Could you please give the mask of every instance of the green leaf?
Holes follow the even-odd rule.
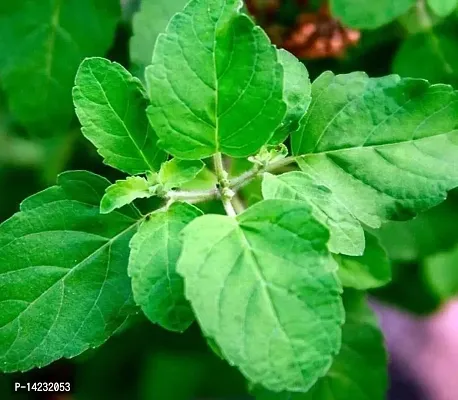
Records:
[[[217,184],[218,180],[214,172],[207,167],[204,167],[195,177],[193,180],[182,184],[180,188],[187,190],[205,190],[214,189],[216,184]]]
[[[441,18],[433,14],[427,7],[424,0],[420,1],[417,1],[415,6],[409,9],[408,12],[399,17],[396,24],[404,30],[403,40],[407,40],[414,35],[423,32],[428,32],[442,22]],[[388,25],[383,28],[393,30],[394,24],[390,26]],[[396,36],[391,36],[392,41]],[[426,80],[428,78],[420,76]],[[399,29],[397,35],[399,38]]]
[[[305,155],[297,160],[301,169],[311,175],[317,183],[327,187],[341,204],[360,221],[370,227],[379,227],[383,221],[411,219],[417,213],[441,203],[447,197],[447,191],[458,185],[458,120],[458,92],[448,85],[430,85],[426,80],[412,79],[402,79],[396,75],[374,79],[361,72],[338,76],[326,71],[312,85],[313,102],[301,130],[294,134],[292,147],[295,155]]]
[[[365,290],[382,286],[388,283],[391,279],[391,265],[386,253],[375,236],[365,232],[366,245],[363,256],[357,257],[353,257],[341,255],[333,256],[339,265],[338,274],[343,286],[361,290]]]
[[[458,0],[427,0],[428,5],[435,14],[441,17],[445,17],[450,14],[457,8],[458,4]]]
[[[157,323],[168,330],[181,331],[187,329],[194,319],[192,311],[184,296],[183,279],[176,272],[176,264],[181,252],[182,244],[179,234],[184,227],[194,219],[203,214],[200,210],[188,203],[174,203],[166,210],[152,213],[149,219],[144,221],[130,243],[131,251],[128,273],[131,278],[135,302],[141,307],[145,314],[152,322]]]
[[[237,366],[248,379],[275,391],[286,390],[307,391],[318,378],[326,373],[340,347],[340,336],[343,312],[340,296],[341,288],[331,264],[326,244],[329,238],[326,228],[314,219],[308,205],[292,200],[265,200],[251,207],[235,218],[219,215],[206,215],[193,220],[183,231],[183,250],[178,262],[177,272],[185,278],[185,290],[205,336],[213,338],[224,356],[230,363]]]
[[[442,252],[450,249],[458,243],[458,239],[456,235],[456,229],[458,222],[458,208],[451,197],[442,204],[422,214],[410,221],[392,222],[385,224],[378,230],[373,232],[380,239],[390,258],[397,261],[408,262],[419,260],[438,252]]]
[[[224,356],[223,356],[219,347],[217,343],[211,338],[206,338],[206,340],[208,347],[212,350],[213,354],[217,356],[219,359],[224,360]]]
[[[375,1],[359,0],[331,0],[331,5],[332,15],[342,20],[344,24],[354,28],[367,29],[375,29],[391,22],[405,13],[416,4],[416,0],[379,0]]]
[[[287,107],[286,114],[280,127],[275,131],[274,136],[270,139],[269,144],[276,144],[281,143],[293,132],[299,128],[299,122],[305,114],[311,102],[311,84],[308,72],[305,66],[295,56],[283,49],[277,49],[279,61],[282,64],[284,73],[283,94],[283,98]]]
[[[440,252],[425,259],[423,266],[425,278],[434,293],[439,296],[442,301],[446,302],[458,295],[458,246],[446,252]]]
[[[1,84],[8,96],[10,110],[18,121],[34,134],[47,135],[67,129],[73,117],[71,90],[79,63],[84,57],[105,54],[113,40],[116,26],[120,16],[119,0],[31,0],[29,1],[2,1],[0,5],[0,76]]]
[[[134,310],[130,283],[127,276],[128,244],[137,227],[140,217],[130,206],[105,216],[99,213],[99,203],[109,182],[103,178],[88,172],[69,172],[59,175],[58,184],[25,200],[21,206],[21,211],[0,225],[0,302],[2,306],[0,317],[0,370],[7,372],[28,370],[34,367],[41,367],[63,357],[73,357],[88,349],[101,345],[117,330]]]
[[[441,303],[439,298],[432,290],[424,275],[422,266],[417,263],[393,263],[392,268],[392,280],[388,285],[371,291],[371,295],[383,302],[391,305],[398,309],[404,310],[417,315],[428,315],[436,312]]]
[[[344,303],[346,314],[346,321],[343,327],[342,338],[342,348],[340,352],[335,358],[332,366],[327,375],[319,380],[308,393],[274,393],[261,389],[256,390],[256,400],[263,400],[382,400],[386,398],[386,392],[388,384],[387,367],[387,356],[384,347],[382,332],[378,329],[378,324],[375,316],[366,303],[365,297],[360,292],[346,291],[344,295]]]
[[[189,0],[142,0],[139,11],[134,15],[132,23],[133,31],[133,35],[130,41],[130,57],[133,68],[137,73],[143,77],[145,67],[151,63],[154,48],[157,38],[160,33],[165,32],[167,26],[170,20],[175,13],[182,11]]]
[[[446,27],[437,27],[428,31],[409,36],[406,40],[403,41],[393,61],[393,72],[405,77],[422,78],[427,79],[433,83],[446,83],[454,85],[458,85],[458,44],[456,40],[456,25],[450,29]]]
[[[159,170],[161,164],[166,158],[166,154],[156,147],[157,137],[148,122],[145,112],[148,103],[139,80],[118,64],[102,58],[89,58],[82,63],[77,73],[73,95],[77,115],[82,125],[82,132],[97,148],[105,163],[128,174],[135,174]]]
[[[136,177],[128,177],[124,180],[119,180],[114,184],[108,187],[105,194],[102,199],[100,205],[100,211],[103,215],[109,213],[116,209],[131,203],[135,200],[141,198],[146,198],[150,197],[155,193],[150,190],[150,186],[147,180],[142,177],[134,176]]]
[[[315,217],[329,228],[331,236],[329,243],[329,248],[331,252],[353,255],[362,255],[365,243],[364,236],[364,231],[359,223],[344,205],[343,206],[327,187],[316,182],[310,175],[303,172],[290,172],[276,176],[269,174],[264,174],[262,189],[263,197],[267,199],[287,199],[303,201],[308,203],[312,208]]]
[[[159,174],[159,182],[163,185],[165,190],[169,190],[173,188],[178,188],[194,179],[203,169],[205,165],[201,160],[180,160],[175,158],[164,163],[161,168]]]
[[[153,54],[152,64],[146,70],[145,74],[151,105],[148,109],[149,120],[159,136],[161,147],[178,158],[187,159],[201,159],[219,152],[236,157],[244,157],[256,153],[271,137],[282,121],[286,110],[283,100],[283,69],[277,58],[277,53],[264,32],[245,15],[239,13],[242,0],[191,0],[182,13],[176,14],[168,25],[166,33],[159,35]]]

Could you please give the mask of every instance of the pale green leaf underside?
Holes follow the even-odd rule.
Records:
[[[82,63],[77,74],[73,91],[73,97],[77,114],[82,126],[82,132],[97,148],[105,163],[126,173],[133,174],[159,170],[161,164],[166,158],[166,154],[156,146],[157,137],[148,122],[145,112],[148,103],[143,89],[139,80],[118,64],[102,58],[89,58]]]
[[[355,257],[340,255],[333,256],[339,265],[338,275],[344,287],[349,287],[360,290],[365,290],[386,285],[391,279],[391,264],[385,251],[381,246],[377,238],[369,233],[365,232],[365,240],[366,244],[363,256]]]
[[[166,33],[159,35],[153,54],[152,65],[146,68],[145,76],[151,105],[148,109],[148,117],[160,140],[160,146],[174,156],[184,159],[199,159],[220,152],[237,157],[252,155],[269,140],[282,121],[286,108],[283,99],[283,70],[277,59],[277,53],[265,33],[246,16],[239,13],[242,0],[192,0],[183,11],[175,15],[168,26]]]
[[[445,199],[448,191],[458,185],[458,94],[448,85],[429,85],[427,81],[416,79],[402,79],[395,75],[375,79],[359,72],[346,75],[334,75],[327,71],[312,84],[312,104],[300,130],[293,135],[292,146],[295,155],[304,155],[297,159],[301,169],[313,177],[316,183],[327,187],[341,204],[356,218],[370,227],[379,227],[383,221],[410,219],[417,213],[437,205]]]
[[[142,0],[139,11],[134,15],[132,23],[133,31],[133,35],[130,41],[130,58],[136,72],[143,77],[145,67],[151,63],[152,56],[156,40],[159,34],[165,31],[169,21],[175,13],[182,11],[189,0]]]
[[[444,17],[450,14],[456,9],[458,5],[458,1],[456,0],[427,0],[428,5],[435,14],[441,17]]]
[[[426,280],[429,285],[436,294],[445,302],[446,302],[454,298],[458,295],[458,247],[455,246],[453,249],[430,256],[425,259],[423,267]]]
[[[131,203],[135,200],[141,198],[147,198],[153,195],[149,189],[149,184],[145,178],[137,176],[128,177],[124,180],[119,180],[114,184],[109,186],[106,190],[106,192],[103,197],[100,204],[100,211],[103,215],[109,213],[116,209]]]
[[[73,116],[71,90],[79,63],[84,57],[104,54],[111,44],[114,37],[115,30],[120,14],[119,0],[32,0],[30,1],[1,1],[0,6],[0,77],[1,85],[7,94],[10,110],[18,120],[27,127],[30,132],[44,135],[59,132],[67,129]]]
[[[299,61],[295,56],[283,49],[277,49],[279,61],[283,68],[283,77],[284,81],[283,86],[283,98],[287,107],[286,113],[280,127],[279,126],[268,143],[273,144],[281,143],[286,139],[288,135],[295,131],[299,128],[299,122],[305,114],[311,102],[311,84],[308,72],[304,64]]]
[[[164,185],[164,190],[169,190],[173,188],[178,188],[194,179],[203,169],[205,165],[201,160],[180,160],[175,158],[164,163],[161,168],[159,174],[159,182]]]
[[[256,400],[385,400],[388,383],[387,370],[387,356],[384,348],[383,337],[374,314],[367,305],[364,296],[359,292],[345,291],[344,296],[344,302],[346,314],[346,321],[343,327],[342,338],[342,347],[340,352],[335,358],[331,368],[325,377],[320,379],[311,389],[308,393],[273,393],[260,389],[256,391]]]
[[[340,19],[344,24],[354,28],[367,29],[374,29],[386,24],[394,20],[402,15],[415,5],[416,0],[378,0],[374,1],[362,0],[331,0],[332,14]]]
[[[131,252],[129,263],[129,275],[132,279],[132,286],[135,302],[141,307],[145,314],[152,322],[157,323],[168,330],[183,331],[194,321],[194,315],[184,295],[183,278],[176,273],[176,265],[182,249],[180,234],[181,230],[194,219],[203,213],[195,207],[186,203],[173,203],[168,210],[153,213],[148,220],[144,221],[130,242]]]
[[[303,172],[290,172],[275,176],[271,174],[265,174],[262,185],[262,191],[264,199],[289,199],[307,202],[312,207],[315,218],[328,227],[330,234],[329,248],[331,252],[352,255],[362,255],[365,245],[364,232],[360,224],[354,217],[338,200],[327,187],[317,184],[311,176]]]
[[[109,182],[103,178],[87,172],[69,172],[59,176],[58,185],[32,196],[21,205],[21,211],[0,225],[0,302],[2,311],[0,315],[0,369],[7,372],[27,370],[37,366],[44,366],[59,358],[76,356],[87,349],[98,346],[108,339],[122,324],[134,308],[129,280],[127,276],[128,244],[138,225],[139,216],[133,209],[128,208],[106,215],[99,214],[99,202]]]
[[[183,231],[184,237],[182,254],[178,262],[177,270],[185,279],[186,296],[190,302],[205,335],[215,340],[227,360],[238,367],[247,378],[272,390],[287,390],[306,391],[321,376],[326,373],[331,364],[333,356],[340,348],[340,335],[343,313],[340,295],[341,289],[334,270],[331,266],[326,244],[329,238],[326,228],[315,220],[308,205],[292,200],[265,200],[256,204],[235,218],[218,215],[205,215],[194,220]]]

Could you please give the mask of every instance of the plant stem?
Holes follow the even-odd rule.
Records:
[[[252,169],[245,172],[238,177],[231,180],[230,185],[232,190],[236,191],[248,184],[252,180],[265,172],[273,172],[295,162],[295,157],[287,157],[269,165],[265,168],[260,167],[259,165],[255,165]]]
[[[184,191],[172,190],[167,193],[166,197],[175,201],[181,200],[191,202],[201,202],[211,200],[219,197],[219,193],[217,188],[205,191]]]
[[[246,208],[242,200],[239,195],[239,194],[236,193],[232,199],[231,201],[232,205],[236,212],[238,214],[242,213],[245,209]]]
[[[217,153],[213,155],[213,157],[214,169],[219,183],[223,182],[227,180],[227,173],[224,168],[223,162],[222,155],[221,153]]]
[[[225,210],[227,215],[231,217],[236,217],[237,215],[237,214],[232,204],[230,199],[223,197],[221,199]]]
[[[223,202],[226,212],[235,214],[234,208],[231,203],[228,205],[228,209],[226,209],[225,201],[223,199],[223,191],[227,191],[230,190],[236,192],[245,186],[258,176],[263,174],[265,172],[274,172],[296,161],[294,157],[287,157],[271,164],[264,168],[255,165],[251,170],[245,172],[239,176],[229,181],[227,177],[227,173],[224,169],[221,153],[213,155],[215,171],[220,187],[218,190],[217,188],[204,191],[178,191],[172,190],[167,193],[166,198],[171,199],[174,201],[186,201],[190,203],[197,203],[220,198]]]
[[[221,153],[216,153],[213,157],[214,167],[216,176],[218,180],[219,186],[219,191],[220,197],[227,215],[233,217],[235,217],[237,214],[231,202],[231,200],[234,194],[230,188],[230,183],[228,179],[228,175],[224,168],[223,161]]]

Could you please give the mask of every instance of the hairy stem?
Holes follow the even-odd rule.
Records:
[[[217,188],[205,191],[184,191],[172,190],[167,193],[166,197],[175,201],[187,201],[193,203],[207,201],[214,199],[219,198],[219,193]]]
[[[239,176],[231,180],[228,180],[227,173],[224,169],[221,153],[214,156],[215,171],[220,188],[218,190],[217,188],[204,191],[178,191],[172,190],[167,193],[166,198],[171,199],[174,201],[186,201],[192,203],[197,203],[222,198],[222,193],[223,189],[227,192],[228,190],[236,192],[245,186],[258,176],[263,174],[265,172],[275,172],[296,161],[294,157],[287,157],[268,165],[265,169],[257,165],[255,165],[252,169],[245,172]],[[234,208],[231,203],[230,207],[232,212]],[[226,207],[223,200],[223,205]]]
[[[223,162],[222,155],[221,153],[217,153],[213,155],[213,157],[214,169],[219,183],[224,185],[227,180],[227,173],[224,168]]]
[[[240,196],[237,192],[232,199],[231,202],[237,214],[238,214],[242,213],[245,209],[246,208],[245,205]]]
[[[221,199],[225,210],[227,215],[231,217],[236,217],[237,215],[236,211],[231,202],[231,200],[225,197],[222,197]]]
[[[219,185],[219,191],[220,197],[227,215],[233,217],[235,217],[237,214],[231,202],[234,192],[230,188],[230,183],[228,179],[228,175],[224,168],[223,161],[221,153],[217,153],[213,156],[214,168]]]
[[[269,165],[265,168],[260,167],[259,165],[255,165],[252,169],[245,172],[238,177],[234,178],[230,183],[230,186],[232,190],[236,191],[248,184],[250,182],[259,175],[263,174],[265,172],[274,172],[286,166],[295,162],[295,157],[287,157]]]

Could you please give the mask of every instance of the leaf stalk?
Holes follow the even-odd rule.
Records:
[[[232,199],[235,193],[230,187],[230,182],[228,178],[228,174],[224,167],[222,155],[221,153],[217,153],[213,156],[214,168],[215,172],[218,182],[218,189],[220,196],[222,202],[227,215],[233,217],[235,217],[237,214],[231,202]]]

